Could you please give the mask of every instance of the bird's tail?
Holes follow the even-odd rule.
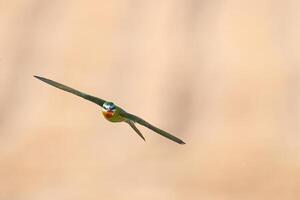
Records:
[[[144,141],[146,141],[144,137],[137,127],[135,126],[134,122],[130,120],[126,120],[125,122],[127,122],[134,130]]]

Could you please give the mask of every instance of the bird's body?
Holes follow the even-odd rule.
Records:
[[[85,93],[79,91],[49,79],[37,76],[33,76],[40,80],[44,82],[60,89],[66,91],[75,95],[83,98],[97,104],[98,105],[102,107],[102,113],[105,119],[106,118],[108,121],[113,122],[125,122],[129,124],[140,137],[144,140],[145,140],[144,136],[142,134],[137,128],[134,123],[138,123],[144,126],[165,137],[177,143],[181,144],[185,144],[183,141],[176,137],[152,125],[141,118],[127,112],[118,106],[117,106],[113,103]]]
[[[102,113],[105,119],[106,119],[111,122],[122,122],[126,120],[125,118],[120,115],[121,109],[119,107],[115,107],[117,108],[113,111],[102,109]]]

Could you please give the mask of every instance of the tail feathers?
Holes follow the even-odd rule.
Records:
[[[135,125],[133,121],[129,120],[127,121],[126,121],[134,130],[144,141],[146,141],[144,137],[137,127]]]

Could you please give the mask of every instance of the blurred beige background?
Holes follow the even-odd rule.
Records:
[[[20,0],[8,1],[0,0],[0,196],[0,200],[101,199],[189,200],[274,199],[300,199],[300,139],[299,135],[300,95],[300,2],[296,0],[232,0],[208,1],[202,0],[126,1],[48,1]],[[100,108],[93,104],[49,86],[33,78],[32,75],[41,75],[119,104],[129,111],[182,138],[187,144],[181,147],[140,126],[147,139],[146,144],[125,124],[111,124],[101,116]]]

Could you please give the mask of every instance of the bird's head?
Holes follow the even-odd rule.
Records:
[[[108,111],[114,112],[116,108],[115,104],[111,102],[105,102],[103,105],[103,111],[110,112]]]
[[[110,102],[105,102],[103,105],[103,110],[102,108],[103,113],[106,118],[111,118],[114,114],[116,110],[116,107],[114,103]]]

